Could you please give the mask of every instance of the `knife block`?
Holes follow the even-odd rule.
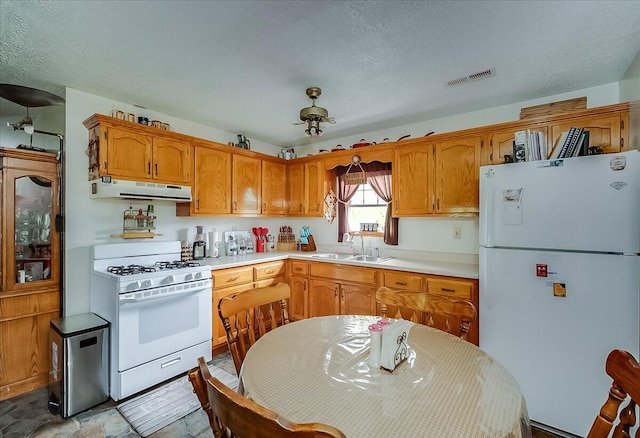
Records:
[[[301,244],[301,251],[306,252],[311,252],[316,251],[316,247],[314,239],[312,235],[308,235],[308,244]]]

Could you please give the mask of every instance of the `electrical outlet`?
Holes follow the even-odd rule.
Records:
[[[454,227],[453,230],[453,238],[456,239],[461,239],[461,228],[459,227]]]

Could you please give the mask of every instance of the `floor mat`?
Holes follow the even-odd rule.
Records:
[[[167,425],[200,408],[200,403],[187,376],[183,376],[149,392],[121,404],[116,407],[142,437],[146,437]],[[210,373],[231,388],[236,389],[238,384],[238,378],[224,370],[213,365],[209,365]]]

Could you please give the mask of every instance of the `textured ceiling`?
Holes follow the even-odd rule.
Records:
[[[294,126],[301,108],[311,104],[304,92],[308,86],[320,86],[324,92],[316,104],[326,108],[338,124],[324,124],[323,140],[595,86],[620,80],[640,48],[640,1],[367,1],[363,2],[321,1],[58,1],[44,2],[0,0],[0,82],[34,87],[61,95],[65,86],[140,106],[279,145],[309,144],[303,126]],[[449,89],[445,82],[493,67],[497,75]]]

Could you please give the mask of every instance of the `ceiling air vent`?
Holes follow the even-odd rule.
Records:
[[[491,68],[486,70],[468,75],[463,77],[448,81],[447,84],[448,87],[452,87],[464,84],[469,82],[478,80],[490,77],[495,75],[495,68]]]

